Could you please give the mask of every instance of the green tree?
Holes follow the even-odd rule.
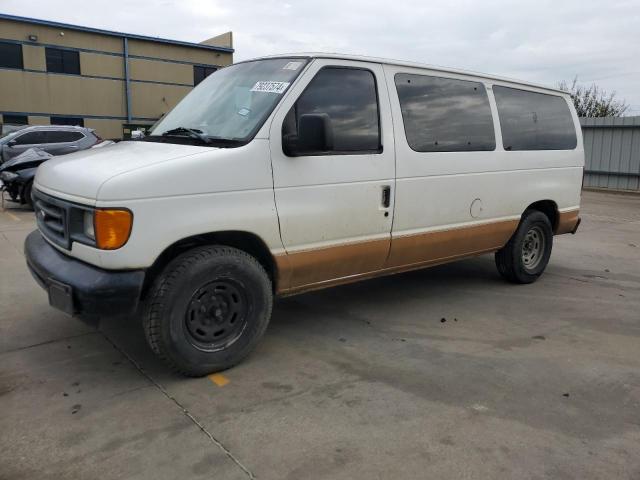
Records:
[[[572,97],[577,113],[579,117],[617,117],[622,116],[629,107],[625,100],[616,100],[616,92],[609,93],[603,90],[595,84],[588,86],[578,84],[578,79],[576,76],[571,83],[563,80],[558,83],[559,88],[568,92]]]

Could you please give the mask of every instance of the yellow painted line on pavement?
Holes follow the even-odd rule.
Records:
[[[211,380],[211,381],[217,385],[217,386],[222,387],[228,384],[230,381],[228,378],[221,374],[212,374],[207,377]]]
[[[8,211],[5,211],[5,212],[12,220],[20,222],[21,220],[20,218]]]

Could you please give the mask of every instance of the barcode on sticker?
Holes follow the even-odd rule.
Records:
[[[289,86],[290,82],[266,81],[257,81],[250,91],[253,92],[258,92],[271,93],[282,94],[286,89]]]

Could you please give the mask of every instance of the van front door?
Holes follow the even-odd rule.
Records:
[[[285,253],[278,257],[279,291],[286,292],[367,274],[382,268],[389,252],[395,182],[394,144],[387,90],[381,65],[339,60],[320,59],[313,62],[280,106],[271,125],[270,138],[275,197]]]

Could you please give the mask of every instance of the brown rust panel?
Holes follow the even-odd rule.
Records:
[[[555,232],[556,235],[568,233],[571,233],[574,229],[579,219],[579,210],[573,210],[571,211],[563,212],[559,212],[558,225]]]
[[[278,294],[287,294],[331,286],[367,278],[420,268],[497,250],[506,243],[517,227],[519,220],[509,220],[495,223],[430,232],[394,238],[388,261],[384,263],[389,247],[389,240],[378,240],[285,254],[276,257],[278,272]]]
[[[311,284],[323,282],[337,278],[350,276],[382,269],[389,250],[390,239],[381,239],[350,244],[346,244],[324,248],[291,253],[284,256],[275,257],[279,271],[279,290],[285,290]]]
[[[392,240],[391,252],[386,267],[390,268],[419,263],[424,263],[462,256],[485,251],[496,250],[502,247],[509,239],[517,227],[519,220],[509,220],[494,223],[457,228],[448,230],[427,232],[419,234],[395,237]]]

